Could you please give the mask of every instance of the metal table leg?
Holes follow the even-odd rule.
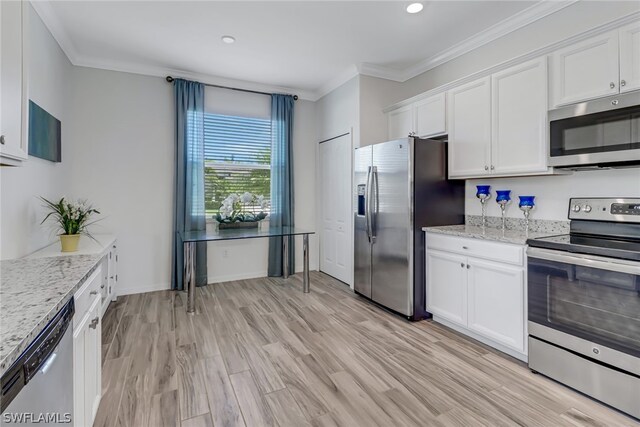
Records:
[[[309,293],[310,289],[309,274],[309,235],[304,233],[303,238],[303,293]]]
[[[185,242],[185,257],[184,261],[185,265],[185,269],[184,284],[187,288],[188,295],[187,296],[187,313],[191,314],[195,313],[195,280],[196,242]]]
[[[283,277],[284,279],[288,279],[289,273],[289,236],[282,236],[283,248],[283,254],[282,252],[283,260]]]

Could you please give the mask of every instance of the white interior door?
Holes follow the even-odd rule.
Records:
[[[347,134],[321,143],[319,148],[320,156],[320,201],[321,223],[320,248],[320,270],[352,286],[353,282],[353,258],[352,241],[353,233],[351,215],[351,173],[352,153],[351,134]]]

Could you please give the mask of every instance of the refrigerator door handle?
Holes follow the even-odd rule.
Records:
[[[370,202],[369,198],[370,194],[370,183],[372,167],[370,165],[368,168],[365,189],[365,228],[367,236],[369,242],[371,242],[370,223]]]
[[[372,201],[374,206],[374,210],[371,216],[371,240],[374,244],[377,236],[377,218],[379,211],[379,189],[378,174],[377,167],[373,165],[372,172],[373,172],[372,177],[372,194],[375,195]]]

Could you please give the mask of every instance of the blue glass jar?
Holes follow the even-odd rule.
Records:
[[[477,191],[476,196],[480,198],[482,198],[479,196],[483,196],[490,195],[490,190],[491,186],[489,185],[477,185]]]
[[[519,207],[529,207],[531,208],[535,206],[535,201],[534,203],[535,196],[519,196]]]
[[[510,195],[511,190],[497,190],[496,193],[496,202],[500,203],[503,202],[508,202],[511,200]]]

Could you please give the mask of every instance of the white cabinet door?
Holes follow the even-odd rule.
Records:
[[[352,146],[351,135],[346,135],[320,144],[320,183],[322,226],[320,237],[320,270],[350,285],[353,285],[353,253],[351,243],[351,239],[353,235],[351,209],[351,182]]]
[[[100,311],[101,305],[99,296],[94,302],[89,312],[89,321],[85,335],[85,359],[84,363],[85,371],[85,415],[87,421],[86,425],[92,425],[99,405],[101,394],[101,330]]]
[[[525,328],[524,321],[525,317],[524,274],[523,269],[492,262],[469,258],[468,263],[470,267],[468,271],[468,328],[493,340],[520,352],[524,352],[525,338]]]
[[[431,137],[446,134],[446,93],[444,92],[419,101],[413,104],[415,120],[415,131],[417,136],[422,137]]]
[[[489,173],[489,169],[491,154],[491,77],[487,77],[450,90],[447,96],[449,141],[449,177],[464,177],[484,175]]]
[[[491,87],[492,91],[492,129],[491,172],[500,174],[513,173],[542,172],[547,170],[547,95],[547,77],[546,56],[515,66],[492,75]]]
[[[625,92],[633,90],[640,89],[640,22],[636,22],[624,27],[619,30],[620,72],[620,92]]]
[[[0,150],[1,164],[17,165],[21,161],[27,159],[28,155],[27,143],[28,107],[27,85],[28,81],[27,66],[28,62],[27,49],[27,33],[28,11],[26,2],[18,1],[0,1],[0,140]]]
[[[101,396],[101,346],[100,295],[96,295],[89,310],[78,324],[74,326],[73,341],[73,349],[74,417],[76,425],[91,426],[95,417]]]
[[[410,105],[388,112],[388,134],[389,140],[393,140],[407,137],[410,133],[414,132],[414,125],[413,106]]]
[[[466,257],[428,249],[426,257],[426,310],[432,314],[466,327],[467,317],[467,284]]]
[[[618,53],[618,29],[556,51],[551,55],[552,99],[554,107],[618,93],[619,70]]]

